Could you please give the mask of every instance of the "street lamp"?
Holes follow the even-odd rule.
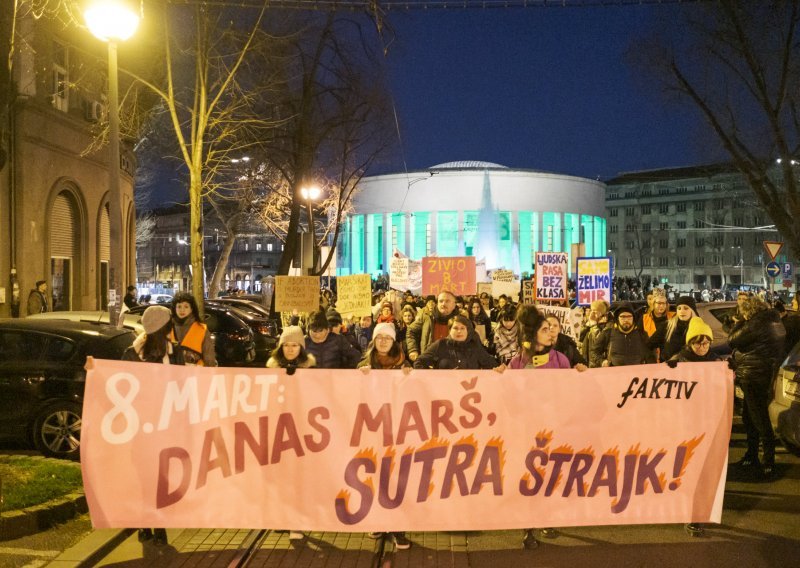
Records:
[[[117,42],[126,40],[135,32],[139,22],[139,15],[134,4],[125,0],[88,0],[85,5],[84,16],[89,30],[99,39],[108,43],[108,94],[109,116],[109,222],[110,244],[109,275],[109,302],[110,322],[116,325],[120,310],[123,270],[122,210],[119,169],[120,165],[119,130]]]
[[[313,214],[313,202],[317,200],[321,194],[320,188],[315,185],[305,186],[300,189],[300,193],[302,197],[306,202],[308,217],[309,234],[311,250],[310,270],[308,274],[314,274],[317,269],[317,256]]]

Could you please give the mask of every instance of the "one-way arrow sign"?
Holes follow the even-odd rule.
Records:
[[[772,278],[776,278],[781,272],[781,268],[779,264],[775,262],[771,262],[766,265],[766,269],[767,275]]]

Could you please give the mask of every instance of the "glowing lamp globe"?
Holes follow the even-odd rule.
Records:
[[[87,26],[93,35],[104,41],[124,41],[131,37],[138,27],[139,21],[139,14],[134,3],[123,0],[90,0],[85,3],[84,16]]]

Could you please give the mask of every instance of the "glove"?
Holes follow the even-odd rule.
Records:
[[[667,361],[666,362],[666,363],[669,367],[673,369],[677,367],[678,363],[678,360],[676,359],[671,359]]]

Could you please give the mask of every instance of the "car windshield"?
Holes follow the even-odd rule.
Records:
[[[725,324],[729,319],[735,312],[736,308],[735,306],[728,306],[730,307],[713,308],[708,310],[711,315],[719,322]]]

